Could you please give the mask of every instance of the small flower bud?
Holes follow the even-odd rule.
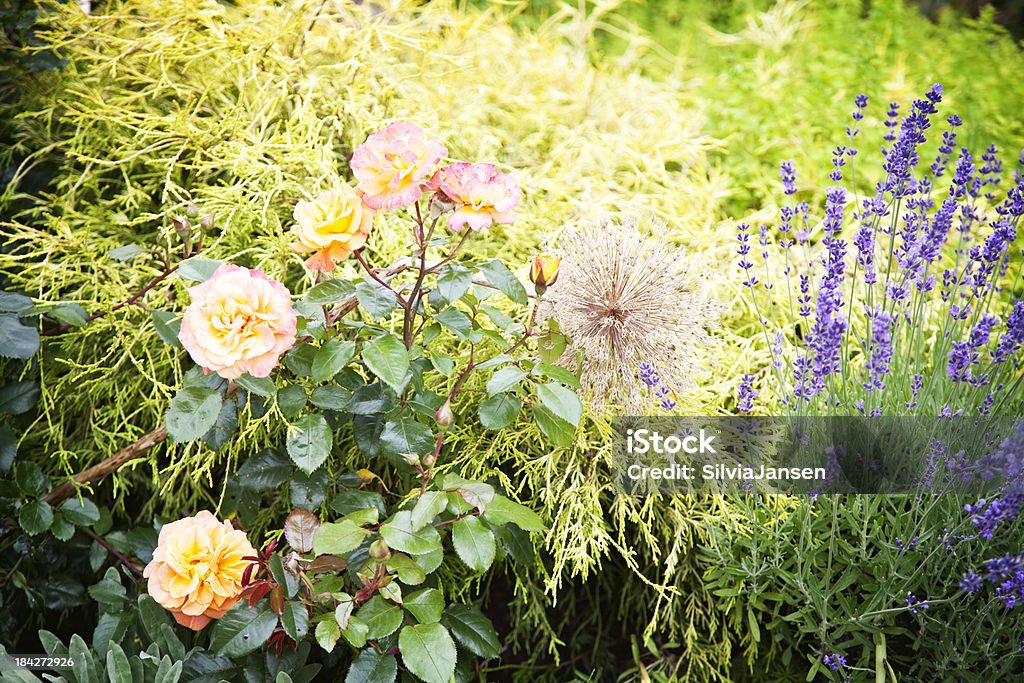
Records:
[[[423,465],[428,468],[432,467],[436,461],[436,457],[433,453],[429,453],[422,458]]]
[[[419,458],[417,454],[413,453],[405,453],[401,455],[401,456],[406,463],[414,467],[419,465]]]
[[[450,402],[446,401],[435,413],[435,420],[440,427],[446,428],[452,424],[454,417]]]
[[[198,214],[198,208],[195,203],[189,203],[186,208],[186,214],[193,217]]]
[[[391,552],[386,543],[382,539],[378,539],[372,543],[369,549],[369,556],[375,559],[385,559],[391,556]]]
[[[203,229],[209,229],[213,224],[214,218],[213,214],[208,214],[203,216],[201,220],[200,224]]]
[[[556,282],[559,272],[561,258],[543,254],[538,254],[531,265],[529,274],[529,278],[536,286],[539,292]]]

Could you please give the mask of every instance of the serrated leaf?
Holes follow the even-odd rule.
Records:
[[[395,336],[388,333],[364,345],[362,357],[367,367],[378,377],[397,392],[401,390],[410,366],[410,361],[407,350],[402,342]]]
[[[235,380],[237,384],[247,391],[254,394],[268,398],[273,398],[277,392],[275,381],[269,377],[261,377],[257,378],[247,374],[244,374]]]
[[[19,511],[18,518],[19,524],[24,531],[30,536],[34,536],[49,530],[54,520],[53,510],[47,502],[41,500],[37,500],[23,505]]]
[[[444,266],[439,273],[434,289],[431,293],[430,300],[432,305],[436,308],[441,308],[459,299],[466,293],[473,279],[473,271],[457,263],[451,263]]]
[[[528,301],[527,293],[522,284],[503,262],[497,259],[493,259],[477,266],[478,270],[485,276],[487,280],[510,299],[518,304],[525,305]]]
[[[100,511],[94,502],[88,499],[82,499],[75,497],[64,502],[61,508],[62,515],[70,522],[78,526],[88,526],[97,523],[100,519]]]
[[[313,543],[315,535],[321,524],[319,519],[313,513],[297,508],[292,511],[285,520],[284,529],[285,538],[289,545],[298,552],[305,553],[313,549]]]
[[[580,388],[581,384],[577,376],[561,366],[541,363],[534,366],[532,374],[536,376],[544,376],[575,388]]]
[[[487,659],[497,656],[501,647],[491,621],[476,607],[471,605],[450,605],[442,617],[442,623],[446,625],[459,643],[475,655]]]
[[[394,683],[397,676],[397,660],[395,656],[381,653],[373,648],[366,648],[353,660],[345,679],[345,683]]]
[[[444,510],[447,505],[447,497],[445,493],[438,491],[426,491],[419,496],[411,512],[411,525],[412,529],[417,530],[433,522],[434,518]]]
[[[454,672],[457,658],[456,648],[451,636],[440,623],[414,625],[403,627],[399,636],[399,647],[405,667],[412,673],[427,683],[447,683]]]
[[[379,438],[381,444],[389,453],[399,455],[410,453],[421,455],[433,449],[435,445],[435,436],[430,428],[411,417],[402,417],[398,419],[387,421]]]
[[[35,327],[30,327],[22,324],[16,315],[5,314],[0,316],[0,357],[26,360],[33,357],[40,345],[40,339],[38,331]]]
[[[12,381],[0,387],[0,413],[5,413],[11,415],[19,415],[27,412],[33,408],[40,394],[39,383],[33,380]]]
[[[520,368],[515,366],[507,366],[495,372],[487,382],[487,393],[492,396],[499,393],[504,392],[514,387],[523,379],[527,376],[526,372]]]
[[[352,360],[355,352],[355,343],[351,341],[341,341],[332,339],[327,341],[316,353],[312,366],[312,377],[315,382],[323,382],[334,377],[339,372]]]
[[[251,490],[260,491],[279,487],[290,478],[293,472],[293,468],[289,460],[282,454],[272,449],[265,449],[256,456],[248,458],[239,468],[235,474],[235,478],[241,486]]]
[[[377,594],[364,604],[355,615],[360,620],[367,625],[367,640],[376,640],[387,636],[395,632],[401,626],[403,619],[403,613],[402,608],[387,601]]]
[[[426,588],[406,596],[403,605],[404,609],[413,615],[419,624],[440,622],[445,605],[441,591],[433,588]]]
[[[326,652],[332,652],[336,644],[341,635],[341,630],[334,619],[329,618],[321,621],[317,624],[315,631],[315,637],[318,643]]]
[[[181,319],[173,312],[157,310],[152,310],[151,315],[154,325],[154,329],[161,340],[175,348],[183,348],[179,338]]]
[[[484,399],[478,407],[478,412],[482,425],[486,428],[492,430],[499,430],[514,422],[522,408],[522,403],[518,397],[509,393],[499,393]]]
[[[74,327],[85,325],[87,322],[88,313],[81,305],[70,303],[53,305],[45,310],[46,315],[55,319],[64,324]]]
[[[342,629],[342,635],[351,646],[355,648],[361,648],[366,644],[367,638],[367,628],[366,624],[356,617],[351,617],[347,628]]]
[[[261,602],[251,609],[247,600],[241,600],[216,622],[211,634],[209,648],[219,656],[234,657],[241,657],[261,647],[270,637],[278,623],[278,617],[266,602]]]
[[[552,382],[537,387],[538,395],[543,405],[557,417],[570,424],[574,427],[578,426],[579,421],[582,416],[583,406],[579,398],[574,392],[558,383]]]
[[[171,401],[166,417],[166,427],[171,438],[178,443],[190,442],[201,437],[213,427],[220,413],[222,401],[221,395],[214,389],[203,386],[192,386],[181,389]]]
[[[302,386],[297,384],[293,384],[280,389],[277,394],[277,404],[283,415],[288,418],[294,417],[305,408],[307,401],[306,389]]]
[[[108,257],[114,260],[123,262],[130,260],[139,255],[146,253],[146,250],[136,244],[130,244],[112,249],[107,253]]]
[[[367,282],[363,281],[356,286],[356,294],[360,307],[368,313],[372,319],[376,320],[386,316],[397,307],[398,303],[394,293],[375,282]]]
[[[389,547],[413,555],[419,555],[429,553],[440,547],[440,537],[435,527],[428,525],[419,529],[413,527],[411,511],[400,511],[389,520],[381,525],[380,533]]]
[[[312,364],[318,348],[308,343],[303,343],[295,346],[285,354],[283,361],[286,367],[297,376],[302,377],[307,377],[311,375],[312,369]]]
[[[437,321],[452,331],[461,339],[468,339],[472,333],[473,327],[470,317],[460,310],[454,307],[448,307],[438,313],[434,316]]]
[[[491,485],[481,482],[472,482],[464,481],[458,485],[456,490],[459,495],[465,502],[483,512],[496,495],[494,489]]]
[[[544,435],[548,437],[554,445],[566,448],[572,446],[576,431],[573,425],[558,417],[543,405],[538,405],[533,408],[534,420]]]
[[[494,536],[490,529],[477,517],[472,516],[463,518],[452,525],[452,541],[457,554],[464,563],[475,571],[484,571],[494,562],[496,548]]]
[[[496,495],[483,514],[484,519],[492,524],[502,524],[511,523],[526,531],[543,531],[545,527],[540,517],[530,509],[503,496]]]
[[[424,582],[426,577],[426,573],[422,567],[413,559],[403,553],[396,552],[391,555],[386,562],[386,566],[391,570],[397,573],[398,580],[407,585],[418,585]]]
[[[330,454],[333,443],[333,435],[323,416],[318,414],[307,414],[289,425],[286,443],[288,453],[294,463],[303,471],[310,474],[324,463]]]
[[[281,622],[286,634],[294,640],[298,642],[305,638],[308,632],[308,613],[305,606],[299,602],[286,602],[285,609],[280,618]]]
[[[334,523],[323,523],[315,533],[313,548],[316,555],[342,555],[356,549],[370,533],[370,532],[349,519]]]
[[[178,267],[178,273],[181,278],[197,282],[203,282],[211,277],[222,264],[219,261],[202,257],[194,257],[181,262]]]
[[[348,299],[355,295],[356,291],[355,285],[347,280],[337,279],[330,279],[316,285],[306,292],[302,299],[312,304],[325,305],[339,303]]]

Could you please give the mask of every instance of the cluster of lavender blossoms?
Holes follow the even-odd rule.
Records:
[[[671,398],[671,391],[668,386],[664,385],[660,377],[649,362],[644,361],[639,364],[639,378],[652,394],[659,403],[661,408],[668,411],[672,411],[677,405],[676,401]]]
[[[978,165],[968,148],[956,148],[960,117],[948,116],[933,161],[926,167],[920,160],[938,114],[943,89],[936,84],[901,117],[898,103],[891,104],[886,114],[882,174],[868,197],[842,186],[851,169],[868,97],[857,96],[846,141],[832,151],[830,178],[821,219],[813,219],[805,201],[783,205],[776,235],[763,225],[754,233],[748,224],[738,225],[738,252],[744,287],[774,291],[790,314],[759,315],[773,358],[772,368],[781,386],[781,400],[793,414],[929,415],[998,414],[1021,384],[1021,351],[1024,346],[1024,301],[1009,295],[1021,279],[1022,250],[1014,244],[1024,205],[1024,151],[1008,185],[996,147],[987,147]],[[796,167],[789,160],[780,167],[784,194],[791,199],[798,193]],[[771,261],[779,259],[785,282],[773,283]],[[745,376],[738,390],[741,399],[749,394],[750,381]],[[762,263],[753,242],[756,233]]]

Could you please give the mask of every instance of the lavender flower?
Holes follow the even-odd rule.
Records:
[[[780,168],[781,179],[784,187],[784,195],[791,196],[797,192],[797,188],[795,182],[797,177],[795,167],[793,160],[782,161]]]
[[[929,603],[925,600],[921,600],[915,595],[911,593],[907,593],[905,600],[906,607],[909,607],[912,614],[917,614],[921,611],[929,608]]]
[[[754,375],[750,374],[744,374],[738,387],[738,397],[739,401],[737,407],[740,412],[749,412],[753,407],[753,400],[759,395],[759,391],[753,388],[752,383],[754,379]]]
[[[839,672],[841,668],[845,668],[847,664],[846,658],[842,654],[834,653],[823,655],[823,664],[835,672]]]

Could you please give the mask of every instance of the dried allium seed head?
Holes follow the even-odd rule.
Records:
[[[708,329],[716,323],[721,308],[702,292],[702,277],[691,268],[684,248],[658,239],[656,235],[664,232],[664,224],[655,223],[652,237],[642,233],[635,218],[620,225],[610,221],[597,228],[567,230],[559,239],[559,254],[562,259],[559,283],[543,300],[541,314],[555,319],[571,340],[563,362],[574,365],[579,357],[582,363],[582,380],[597,402],[617,405],[630,412],[649,408],[652,399],[637,378],[641,362],[655,364],[663,384],[678,393],[692,387],[700,365],[697,351],[710,343]]]

